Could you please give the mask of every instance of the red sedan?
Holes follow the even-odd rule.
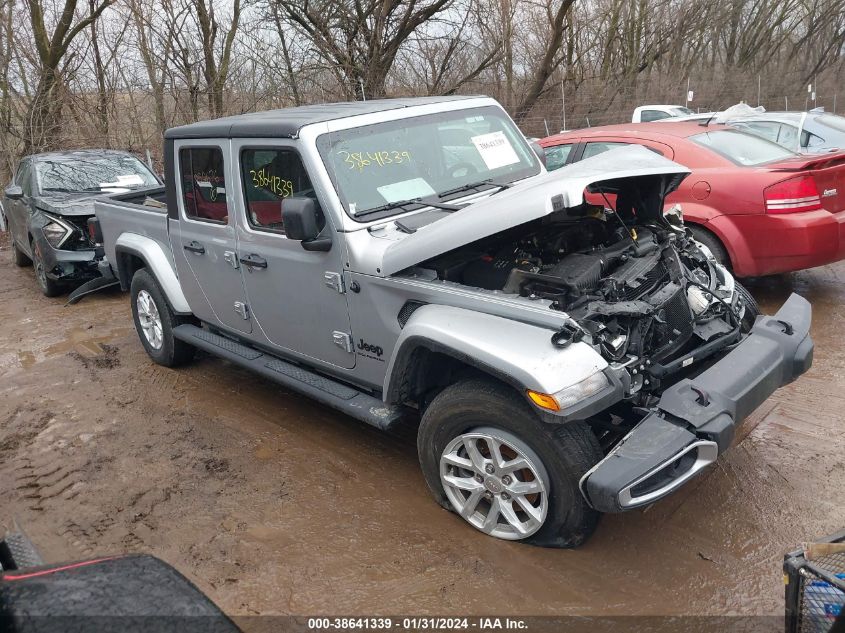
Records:
[[[804,269],[845,259],[845,152],[811,156],[796,154],[770,141],[721,125],[704,125],[699,121],[655,124],[626,124],[577,130],[549,137],[540,141],[546,152],[548,169],[552,170],[625,144],[640,144],[690,168],[692,172],[667,199],[667,208],[677,203],[682,205],[685,220],[699,241],[708,246],[716,258],[730,266],[738,277],[758,276]]]

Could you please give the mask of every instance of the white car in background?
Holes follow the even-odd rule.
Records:
[[[676,105],[646,105],[635,108],[632,118],[633,123],[658,121],[659,120],[694,115],[695,113],[687,107]]]

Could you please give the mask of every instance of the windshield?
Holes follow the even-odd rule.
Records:
[[[677,106],[677,107],[672,108],[672,111],[675,116],[686,116],[694,114],[692,110],[686,107]]]
[[[511,120],[498,107],[490,106],[415,117],[333,132],[319,137],[317,146],[345,209],[353,218],[368,215],[367,220],[408,211],[407,205],[393,204],[414,200],[441,201],[463,196],[474,191],[498,187],[540,173],[539,161]]]
[[[738,165],[745,166],[754,166],[778,160],[789,159],[798,155],[775,143],[757,136],[736,130],[715,130],[691,136],[690,140],[704,147],[708,148]]]
[[[40,192],[58,191],[63,192],[80,192],[93,191],[120,192],[159,184],[157,178],[140,160],[128,155],[104,154],[99,155],[38,159],[35,164]]]

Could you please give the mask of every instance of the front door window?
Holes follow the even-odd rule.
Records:
[[[291,149],[244,149],[242,156],[242,174],[246,206],[247,221],[252,229],[284,234],[283,210],[285,199],[308,197],[313,199],[319,208],[310,179],[298,153]]]

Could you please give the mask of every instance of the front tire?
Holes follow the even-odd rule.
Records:
[[[551,547],[577,547],[586,541],[596,528],[599,513],[589,507],[578,489],[581,476],[603,457],[598,441],[590,428],[582,422],[544,424],[520,397],[504,384],[482,379],[472,379],[452,385],[436,396],[424,413],[418,433],[418,453],[425,480],[438,503],[461,516],[475,528],[494,537]]]
[[[61,283],[49,278],[47,272],[40,249],[37,243],[32,243],[32,263],[34,267],[36,279],[41,290],[44,295],[49,298],[57,297],[63,293],[65,289]]]
[[[745,309],[743,316],[740,323],[742,333],[748,333],[753,326],[757,318],[761,313],[758,305],[756,301],[749,291],[741,284],[735,280],[735,288]]]
[[[134,323],[140,340],[151,359],[158,364],[168,367],[173,367],[189,363],[193,358],[197,348],[173,337],[173,328],[191,322],[190,318],[175,314],[156,280],[147,270],[142,268],[135,273],[131,282],[130,293]]]

